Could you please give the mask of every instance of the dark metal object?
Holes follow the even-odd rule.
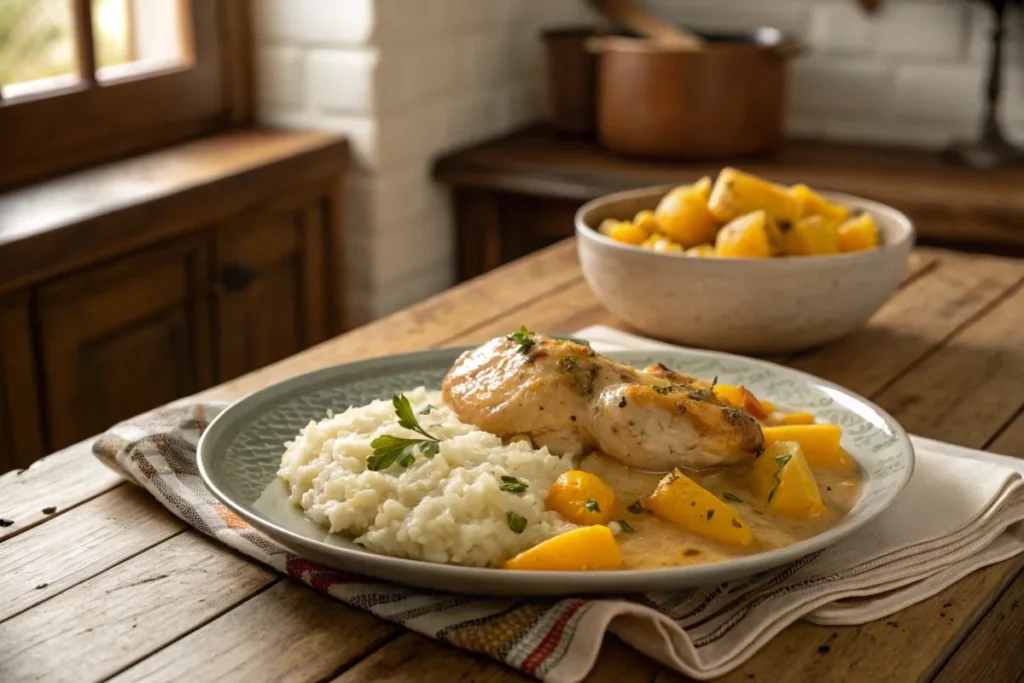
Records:
[[[240,263],[234,262],[228,262],[224,267],[218,279],[210,284],[211,291],[217,294],[241,292],[248,288],[259,276],[259,272]]]
[[[994,23],[991,37],[992,43],[989,59],[981,135],[978,140],[967,142],[956,142],[944,151],[944,157],[950,162],[973,168],[989,169],[1024,163],[1024,151],[1007,140],[999,122],[998,107],[1002,92],[1003,46],[1005,35],[1005,16],[1010,0],[988,0],[994,15]]]

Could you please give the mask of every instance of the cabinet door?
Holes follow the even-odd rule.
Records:
[[[317,200],[301,206],[270,209],[238,219],[217,229],[214,290],[219,344],[219,380],[225,381],[289,356],[325,339],[327,335],[327,286],[324,214]]]
[[[29,296],[26,292],[0,300],[0,474],[10,469],[26,467],[44,454],[39,410],[35,352],[32,345],[32,331]]]
[[[50,449],[59,448],[104,430],[116,422],[209,386],[212,382],[205,273],[208,267],[201,243],[188,240],[121,258],[108,265],[93,268],[40,289],[38,304]]]

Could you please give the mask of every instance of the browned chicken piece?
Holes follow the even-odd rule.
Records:
[[[601,356],[585,345],[523,332],[498,338],[460,356],[444,379],[444,402],[464,421],[501,437],[528,434],[537,446],[547,446],[552,453],[574,456],[595,448],[628,465],[646,470],[664,472],[676,467],[694,470],[752,460],[764,443],[759,424],[746,413],[719,402],[710,384],[675,372],[661,365],[640,371]]]

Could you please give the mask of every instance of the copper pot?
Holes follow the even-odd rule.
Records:
[[[608,149],[628,154],[673,159],[707,159],[755,154],[769,150],[782,139],[785,108],[788,59],[802,51],[802,47],[786,39],[777,29],[764,28],[747,35],[700,34],[708,43],[701,49],[682,49],[654,41],[623,37],[592,38],[589,47],[599,54],[597,82],[597,128],[601,140]]]

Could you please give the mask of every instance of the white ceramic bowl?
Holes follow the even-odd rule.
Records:
[[[742,353],[770,353],[795,351],[833,340],[861,326],[898,288],[915,238],[912,223],[902,212],[880,203],[848,195],[829,192],[821,193],[833,201],[872,214],[884,238],[879,249],[841,255],[760,259],[691,258],[623,244],[601,235],[596,229],[604,219],[630,220],[639,210],[654,208],[670,187],[665,186],[611,194],[583,205],[575,217],[579,256],[584,276],[602,304],[613,314],[646,335],[690,346]]]

